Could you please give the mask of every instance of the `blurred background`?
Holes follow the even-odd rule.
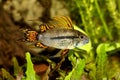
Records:
[[[15,79],[18,80],[22,79],[23,76],[25,76],[26,65],[26,61],[25,56],[26,52],[30,52],[36,73],[40,76],[41,80],[120,80],[120,4],[120,0],[0,0],[0,70],[0,80],[11,80]],[[42,55],[43,57],[47,55],[52,55],[57,53],[60,51],[57,49],[50,49],[30,48],[26,45],[31,43],[29,43],[22,41],[23,37],[24,39],[24,33],[20,30],[29,29],[39,31],[38,27],[40,24],[48,22],[51,19],[56,16],[62,16],[69,16],[73,22],[75,26],[75,28],[82,30],[89,36],[90,40],[89,44],[86,45],[79,49],[69,50],[68,55],[62,65],[60,71],[57,71],[54,75],[50,76],[47,74],[49,74],[51,70],[50,66],[49,61],[44,60],[40,60],[42,59],[36,56],[38,56]],[[20,71],[17,71],[17,74],[15,75],[14,63],[16,60],[18,65],[19,63]],[[58,63],[58,59],[56,60],[51,60],[53,64],[54,63]]]

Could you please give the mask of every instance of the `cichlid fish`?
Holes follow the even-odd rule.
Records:
[[[87,41],[89,41],[87,36],[84,34],[76,30],[70,29],[52,29],[54,30],[50,30],[40,34],[38,34],[37,39],[39,41],[44,44],[44,45],[53,47],[61,49],[73,49],[73,48],[81,46],[87,43],[89,42]]]
[[[52,47],[60,49],[72,49],[76,47],[79,47],[88,43],[89,41],[89,40],[88,36],[87,36],[79,31],[74,29],[72,25],[72,22],[70,18],[69,17],[65,17],[64,16],[60,17],[56,17],[52,19],[49,23],[45,24],[41,24],[40,27],[40,32],[34,31],[26,31],[25,36],[27,41],[36,42],[36,46],[39,47]]]

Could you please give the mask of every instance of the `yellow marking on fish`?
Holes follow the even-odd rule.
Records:
[[[53,25],[45,24],[41,24],[39,27],[41,32],[45,32],[47,30],[53,29],[55,27]]]
[[[48,47],[39,42],[35,44],[36,47],[47,48],[48,48]]]
[[[46,29],[46,25],[45,24],[41,24],[40,27],[40,31],[42,32],[44,32],[48,29]]]
[[[67,27],[72,27],[72,22],[70,18],[68,17],[60,17],[62,18],[67,22],[65,23],[69,26]]]
[[[57,23],[56,24],[57,27],[57,25],[62,28],[73,29],[72,22],[70,18],[66,16],[61,16],[63,17],[54,17],[53,20],[53,24]]]
[[[35,31],[26,31],[26,40],[30,42],[36,41],[37,40],[36,37],[38,33]]]
[[[50,23],[41,24],[39,27],[41,32],[45,32],[46,30],[55,29],[53,28],[58,28],[59,29],[60,28],[73,29],[72,22],[70,18],[68,17],[63,16],[61,17],[55,17],[50,21],[48,22]]]

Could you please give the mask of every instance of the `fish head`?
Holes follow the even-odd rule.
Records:
[[[77,32],[77,37],[78,37],[75,41],[74,46],[76,47],[80,47],[88,43],[89,43],[89,37],[85,34],[78,31]]]

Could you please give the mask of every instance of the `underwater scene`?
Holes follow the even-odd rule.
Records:
[[[0,0],[0,80],[120,80],[120,0]]]

